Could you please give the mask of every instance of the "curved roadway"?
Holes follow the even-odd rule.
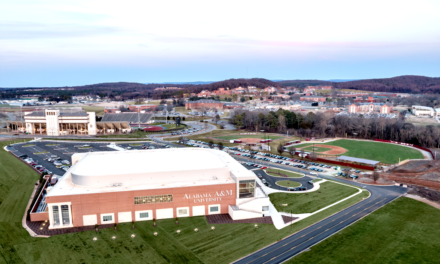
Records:
[[[321,178],[347,183],[366,189],[371,192],[371,196],[368,198],[331,216],[304,229],[286,238],[267,247],[253,253],[233,263],[241,264],[248,263],[281,263],[293,257],[299,253],[307,249],[334,234],[372,212],[397,198],[406,192],[406,188],[395,186],[384,186],[384,187],[368,185],[327,176],[320,174]],[[294,171],[298,171],[278,165],[272,165],[270,166]]]

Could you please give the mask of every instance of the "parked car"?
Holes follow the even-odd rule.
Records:
[[[55,161],[54,164],[56,166],[62,166],[63,164],[59,161]]]

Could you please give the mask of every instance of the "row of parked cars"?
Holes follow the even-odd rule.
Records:
[[[47,174],[52,174],[52,172],[48,170],[44,167],[41,165],[40,165],[35,161],[31,158],[26,155],[21,155],[18,157],[22,159],[22,160],[30,165],[38,171],[38,172],[43,173],[43,172]]]
[[[266,166],[257,164],[249,162],[245,164],[252,167],[254,167],[262,169],[266,169],[268,167]]]
[[[46,159],[48,161],[52,163],[56,166],[65,171],[67,171],[70,167],[71,166],[70,161],[61,159],[62,158],[55,156],[57,155],[52,155],[51,157]]]
[[[200,130],[201,129],[192,128],[191,128],[184,130],[180,131],[176,131],[171,133],[171,135],[176,135],[191,134],[194,132],[196,132]]]
[[[343,177],[355,179],[359,178],[358,177],[358,176],[354,174],[351,174],[339,172],[337,175]]]
[[[290,191],[303,191],[307,190],[307,187],[301,186],[299,187],[287,187],[287,190]]]

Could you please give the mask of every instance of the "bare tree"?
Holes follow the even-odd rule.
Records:
[[[220,119],[220,116],[217,114],[216,114],[213,119],[213,121],[217,124]]]
[[[281,154],[285,151],[282,144],[280,143],[277,148],[277,153],[278,151],[279,155],[283,155]]]
[[[211,139],[208,143],[208,146],[212,149],[214,147],[214,143]]]
[[[375,170],[373,173],[373,178],[375,184],[380,177],[380,173],[379,172]]]
[[[289,154],[293,157],[292,158],[295,156],[296,152],[296,148],[295,147],[291,147],[289,150]]]
[[[219,150],[223,150],[224,148],[224,146],[222,142],[220,142],[216,145],[218,145]]]
[[[301,149],[300,152],[302,159],[304,159],[305,152],[304,149]]]

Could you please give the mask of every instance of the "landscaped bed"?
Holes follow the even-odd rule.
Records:
[[[277,210],[283,212],[292,212],[293,214],[312,213],[358,192],[359,190],[353,187],[336,183],[331,181],[328,181],[321,184],[319,190],[307,193],[275,193],[269,194],[270,200]],[[287,204],[287,206],[283,205]]]
[[[301,184],[297,182],[288,180],[284,180],[282,181],[277,181],[276,184],[283,187],[297,187],[301,186]]]
[[[284,170],[274,169],[267,169],[266,172],[269,176],[280,177],[286,177],[297,178],[304,177],[304,174],[300,173],[293,172]]]

